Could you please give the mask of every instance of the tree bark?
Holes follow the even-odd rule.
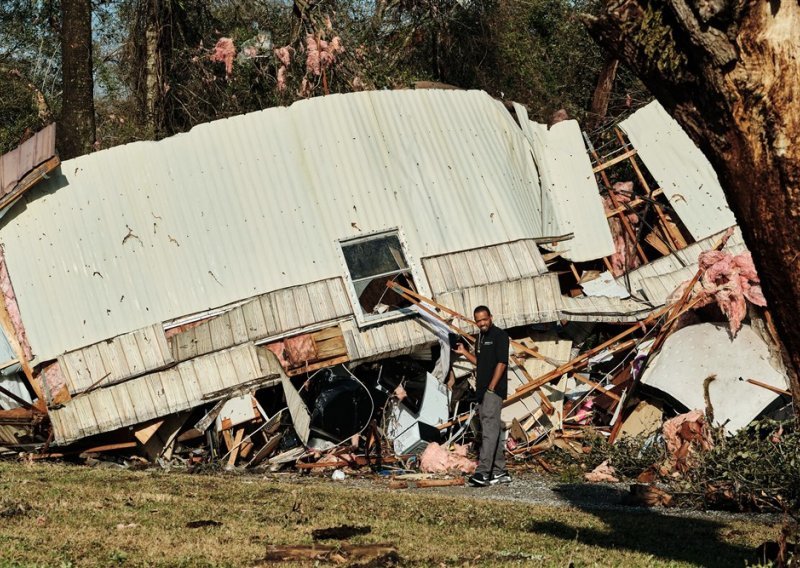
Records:
[[[166,122],[166,97],[168,71],[167,67],[172,59],[171,16],[171,0],[139,0],[135,11],[136,20],[132,34],[135,53],[136,69],[134,80],[139,118],[146,131],[145,136],[149,138],[160,138],[168,133]]]
[[[592,129],[598,126],[605,119],[619,63],[619,59],[612,56],[606,58],[600,72],[589,110],[588,127]]]
[[[800,3],[796,0],[605,0],[601,16],[583,16],[593,38],[627,63],[705,153],[714,167],[754,259],[768,303],[794,372],[791,386],[796,407],[800,401],[800,386],[797,379],[800,361],[800,256],[800,107]]]
[[[91,23],[91,0],[61,0],[62,17],[61,40],[63,88],[61,119],[57,133],[59,153],[62,159],[68,159],[91,152],[96,138],[96,134],[93,92],[92,38]]]

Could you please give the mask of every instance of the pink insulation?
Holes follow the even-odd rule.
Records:
[[[311,34],[307,34],[306,39],[306,64],[307,72],[319,77],[322,72],[332,66],[335,62],[339,54],[345,51],[340,38],[337,36],[330,40],[330,42],[318,38]]]
[[[227,77],[232,74],[233,66],[233,61],[236,54],[236,50],[233,39],[223,37],[218,40],[210,57],[212,61],[224,63]]]
[[[432,441],[426,448],[420,459],[420,471],[428,473],[436,473],[459,472],[467,474],[473,473],[478,465],[467,457],[467,446],[455,444],[454,448],[451,452],[445,447]]]
[[[7,312],[9,315],[17,340],[21,346],[26,359],[30,361],[33,357],[31,348],[23,325],[22,318],[8,271],[2,246],[0,246],[0,287]]]
[[[716,302],[730,323],[731,332],[735,335],[738,331],[747,312],[746,300],[760,307],[766,306],[766,300],[763,295],[758,275],[749,252],[745,252],[735,256],[726,251],[709,250],[699,254],[699,266],[703,273],[692,291],[695,307],[702,307]],[[669,298],[674,302],[680,298],[689,282],[684,282]]]
[[[286,357],[293,366],[303,365],[309,361],[317,358],[317,351],[315,343],[311,334],[306,334],[289,338],[284,340],[284,353]]]
[[[608,464],[608,459],[596,467],[592,472],[588,472],[584,474],[585,480],[591,482],[608,482],[612,483],[619,482],[619,479],[615,476],[616,472],[614,468]]]
[[[621,216],[625,216],[631,226],[635,226],[639,221],[638,215],[632,212],[625,211],[608,218],[609,225],[616,251],[610,256],[613,276],[618,277],[632,269],[638,267],[641,263],[631,239],[626,234]],[[617,205],[622,205],[631,201],[633,194],[633,182],[616,182],[610,191],[616,201]],[[606,212],[614,211],[616,208],[610,196],[603,197],[604,208]]]
[[[693,410],[687,413],[679,415],[665,422],[662,427],[662,431],[667,447],[671,469],[682,471],[691,468],[698,452],[713,449],[713,443],[705,419],[704,413],[699,410]]]

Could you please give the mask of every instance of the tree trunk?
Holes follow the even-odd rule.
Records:
[[[751,251],[763,285],[763,289],[794,372],[791,385],[796,409],[800,400],[800,386],[796,377],[800,367],[800,327],[796,320],[800,311],[800,105],[800,4],[797,0],[605,0],[602,16],[583,16],[593,37],[631,67],[704,152],[713,165]]]
[[[611,56],[605,59],[603,66],[600,72],[589,110],[588,125],[588,129],[593,129],[602,123],[606,116],[611,95],[619,64],[619,60],[615,57]]]
[[[91,0],[61,0],[62,18],[61,37],[63,92],[61,118],[57,131],[59,154],[62,159],[68,159],[91,152],[96,138],[93,92],[92,40],[91,21]]]
[[[135,53],[136,71],[134,82],[138,107],[139,120],[144,127],[146,138],[159,138],[168,133],[166,122],[166,104],[167,66],[171,59],[171,49],[170,0],[139,0],[136,9],[136,20],[132,34]]]

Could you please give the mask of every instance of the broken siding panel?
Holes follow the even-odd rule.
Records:
[[[737,224],[729,207],[717,177],[710,163],[679,125],[658,102],[654,101],[636,112],[620,124],[645,165],[656,180],[683,223],[696,240],[700,240]]]
[[[617,283],[624,287],[630,286],[630,290],[635,294],[643,294],[643,280],[653,278],[683,270],[687,267],[693,267],[690,279],[696,273],[699,256],[703,251],[711,249],[718,244],[723,233],[719,233],[689,246],[669,256],[660,258],[644,266],[630,272],[625,276],[617,278]],[[723,250],[738,254],[747,250],[740,230],[737,226]],[[679,262],[676,257],[680,258],[683,262]],[[656,294],[659,298],[662,294]]]
[[[624,322],[634,322],[647,316],[654,309],[647,304],[631,299],[624,299],[604,297],[594,297],[580,296],[575,298],[567,297],[561,297],[562,305],[560,319],[579,322],[607,322],[611,323]]]
[[[215,317],[211,318],[208,323],[209,332],[211,337],[212,345],[213,350],[218,350],[226,348],[235,344],[233,332],[230,317],[230,311]]]
[[[353,314],[349,302],[341,297],[343,293],[338,279],[332,279],[260,296],[181,333],[174,334],[169,340],[176,361],[180,361],[247,342],[268,339],[273,336],[285,334],[312,325],[320,324]],[[198,334],[210,337],[210,343],[198,343],[195,338]],[[273,315],[274,310],[281,310],[282,316]]]
[[[547,269],[535,243],[529,240],[522,240],[434,257],[424,258],[422,264],[432,291],[434,295],[462,288],[467,288],[540,275],[546,273]]]
[[[59,408],[50,410],[56,443],[63,444],[84,437],[139,423],[172,413],[190,409],[216,397],[224,396],[225,392],[238,386],[272,378],[274,374],[262,371],[253,344],[247,344],[217,354],[200,357],[200,364],[196,366],[197,360],[184,362],[171,369],[136,378],[124,383],[98,389],[78,396]],[[153,375],[157,376],[163,387],[163,398]],[[220,366],[215,359],[225,357],[228,362]],[[198,381],[198,372],[204,376]]]
[[[53,123],[44,128],[15,149],[0,156],[0,196],[4,196],[12,191],[19,182],[33,169],[55,155],[55,133],[56,125]]]
[[[503,327],[507,327],[554,321],[559,320],[560,302],[560,294],[556,295],[558,290],[557,274],[547,274],[534,278],[521,279],[517,281],[492,284],[444,293],[436,297],[436,301],[470,318],[475,307],[482,304],[487,305],[493,312],[496,322]]]
[[[123,427],[123,422],[117,410],[112,393],[105,389],[98,389],[95,395],[91,400],[91,405],[97,428],[101,431],[112,431]]]
[[[351,361],[366,361],[395,356],[409,353],[419,346],[435,343],[436,339],[434,334],[419,324],[416,318],[407,318],[400,320],[386,323],[359,330],[354,320],[347,320],[340,324],[348,355]]]
[[[174,362],[167,346],[167,341],[162,328],[158,323],[107,341],[103,341],[57,357],[71,394],[77,394],[94,385],[113,383],[123,381],[140,374],[161,368]]]
[[[594,173],[578,123],[573,120],[564,120],[549,127],[529,120],[526,109],[515,102],[514,107],[522,130],[530,142],[539,175],[543,198],[546,203],[542,208],[543,225],[553,234],[573,234],[572,238],[547,248],[560,252],[565,259],[575,261],[588,261],[611,255],[615,249]]]

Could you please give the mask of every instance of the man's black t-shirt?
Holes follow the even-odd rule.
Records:
[[[502,363],[508,365],[509,353],[509,336],[504,330],[492,325],[486,333],[480,333],[476,345],[477,368],[476,373],[476,388],[478,399],[481,400],[490,383],[497,364]],[[507,398],[507,371],[494,390],[503,399]]]

